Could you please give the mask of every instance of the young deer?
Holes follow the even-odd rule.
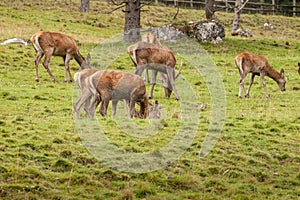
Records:
[[[257,75],[261,77],[262,82],[264,89],[266,97],[269,98],[269,94],[268,94],[264,77],[267,76],[271,78],[275,81],[276,81],[281,91],[285,91],[285,86],[286,80],[284,76],[284,71],[282,68],[279,74],[275,69],[271,67],[267,60],[264,56],[258,55],[252,53],[246,52],[238,54],[235,58],[235,63],[239,71],[240,75],[240,80],[239,95],[238,93],[239,98],[242,98],[242,90],[244,90],[245,96],[247,98],[249,98],[250,89],[254,79],[255,75]],[[244,86],[244,80],[249,72],[250,74],[251,72],[250,83],[247,92],[245,91]]]
[[[36,81],[39,81],[38,72],[38,66],[40,61],[43,56],[45,56],[45,61],[44,59],[43,65],[47,71],[53,81],[55,81],[55,77],[52,74],[49,68],[49,64],[51,56],[58,56],[63,57],[65,66],[65,82],[67,82],[69,77],[71,83],[73,80],[70,71],[69,67],[69,63],[72,58],[75,58],[76,62],[81,66],[85,61],[84,57],[80,53],[77,47],[75,40],[71,37],[67,35],[59,33],[54,32],[50,32],[40,31],[33,35],[30,40],[32,44],[33,44],[37,54],[36,55],[35,63],[36,73]]]

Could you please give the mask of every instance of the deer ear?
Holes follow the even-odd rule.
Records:
[[[91,58],[90,54],[88,53],[87,58],[86,56],[86,61],[89,65],[90,64]]]
[[[283,79],[284,76],[284,69],[283,68],[280,70],[280,74]]]

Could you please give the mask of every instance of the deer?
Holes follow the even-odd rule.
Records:
[[[38,66],[40,61],[43,56],[45,57],[43,64],[44,67],[48,73],[54,83],[56,81],[49,68],[49,64],[51,56],[58,56],[63,58],[65,66],[65,82],[68,82],[68,76],[71,82],[73,82],[69,67],[69,62],[73,57],[80,66],[85,62],[84,58],[80,53],[77,47],[75,40],[70,36],[63,34],[55,32],[40,31],[32,35],[30,40],[34,47],[36,52],[35,66],[36,72],[36,81],[39,82],[38,70]]]
[[[144,42],[154,44],[158,46],[158,47],[162,47],[162,46],[159,40],[151,33],[147,33],[141,36],[141,41]],[[135,51],[138,47],[138,43],[135,44],[131,45],[130,45],[127,50],[128,53],[130,57],[136,68],[137,64]],[[145,72],[145,81],[148,83],[150,83],[149,78],[148,69],[146,69]]]
[[[63,34],[55,32],[40,31],[31,36],[30,40],[26,40],[17,38],[8,39],[0,44],[3,45],[14,43],[20,43],[27,46],[28,44],[32,43],[36,52],[36,57],[34,62],[36,71],[36,81],[39,82],[38,67],[39,63],[43,56],[45,57],[43,64],[44,67],[50,76],[53,82],[56,81],[49,68],[49,64],[51,56],[58,56],[63,58],[65,66],[65,82],[67,82],[69,77],[71,82],[73,81],[72,78],[69,67],[69,63],[72,58],[75,58],[76,62],[80,65],[85,62],[84,58],[80,53],[77,47],[75,40],[70,36]]]
[[[93,118],[96,107],[101,103],[100,110],[100,114],[105,117],[107,114],[107,109],[110,101],[112,101],[112,116],[115,116],[116,112],[117,104],[119,100],[124,100],[128,112],[128,116],[132,118],[135,117],[146,118],[149,114],[149,110],[151,109],[151,105],[148,100],[148,96],[146,92],[146,88],[143,79],[139,76],[131,73],[114,70],[101,70],[84,67],[82,66],[83,70],[74,74],[74,79],[77,83],[82,92],[82,95],[74,105],[75,117],[77,120],[79,117],[79,112],[81,107],[85,102],[85,110],[90,118]],[[138,113],[135,108],[135,103],[139,103],[140,107],[140,111]],[[90,55],[86,59],[88,65],[90,62]],[[93,98],[92,102],[89,101]],[[161,108],[158,107],[156,110]]]
[[[268,61],[265,57],[261,55],[257,55],[249,52],[244,52],[239,54],[235,57],[235,63],[239,71],[240,75],[240,83],[238,97],[242,99],[242,90],[244,90],[245,98],[249,98],[250,89],[254,80],[254,77],[257,75],[261,77],[262,85],[263,85],[266,98],[270,97],[267,91],[265,80],[265,76],[267,76],[274,80],[278,85],[282,92],[283,91],[287,90],[285,88],[286,80],[284,76],[284,69],[281,69],[279,73],[273,68],[271,66]],[[244,80],[249,72],[250,74],[251,72],[250,83],[247,92],[245,91],[244,86]]]
[[[165,95],[168,99],[174,90],[175,99],[178,100],[180,99],[175,86],[175,81],[179,76],[181,72],[182,68],[182,62],[181,62],[178,73],[175,76],[175,71],[176,59],[172,51],[166,47],[161,47],[155,44],[150,43],[141,41],[136,43],[133,55],[136,57],[131,61],[135,62],[136,68],[135,74],[141,76],[141,75],[145,69],[149,69],[153,70],[152,77],[152,84],[149,98],[153,98],[153,94],[154,86],[156,85],[156,81],[157,73],[161,72],[164,87],[165,91]]]

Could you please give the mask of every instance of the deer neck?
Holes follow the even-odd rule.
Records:
[[[280,73],[278,72],[273,68],[269,65],[267,66],[266,75],[271,78],[277,82],[278,82],[281,77]]]
[[[84,61],[85,61],[84,57],[81,55],[79,51],[75,54],[75,56],[74,57],[77,63],[81,66]]]

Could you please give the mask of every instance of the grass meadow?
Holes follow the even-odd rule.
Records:
[[[193,48],[205,49],[215,66],[224,86],[225,104],[222,108],[225,114],[224,125],[214,147],[206,157],[198,157],[212,120],[214,108],[211,91],[208,86],[214,79],[208,80],[197,73],[195,66],[204,64],[188,62],[186,57],[176,54],[177,60],[184,60],[182,73],[178,82],[187,81],[195,93],[196,98],[191,100],[194,105],[206,105],[201,108],[192,109],[198,116],[198,122],[191,122],[196,128],[191,143],[177,159],[152,172],[136,173],[117,170],[108,166],[89,151],[76,127],[78,123],[73,119],[74,94],[77,90],[75,84],[64,82],[64,66],[61,58],[52,57],[50,64],[51,70],[57,80],[54,84],[41,64],[39,68],[40,82],[35,82],[35,70],[34,66],[35,52],[32,45],[25,46],[17,44],[0,45],[0,199],[126,199],[168,200],[209,199],[300,199],[300,95],[299,74],[297,73],[300,48],[300,18],[243,14],[241,24],[242,28],[252,29],[253,38],[230,37],[231,24],[234,17],[232,13],[216,12],[216,18],[225,26],[226,36],[221,44],[195,43]],[[91,0],[91,11],[87,13],[79,13],[79,1],[71,0],[58,1],[54,0],[40,1],[32,0],[0,1],[0,41],[14,37],[28,39],[38,30],[56,31],[73,36],[76,40],[81,53],[85,56],[102,42],[123,31],[124,14],[121,10],[106,14],[115,7],[105,2]],[[161,85],[157,85],[153,95],[164,107],[163,112],[166,117],[158,123],[160,127],[157,134],[145,138],[130,134],[117,126],[116,119],[109,116],[103,119],[97,111],[97,124],[101,125],[104,134],[112,143],[123,151],[141,154],[151,152],[159,158],[158,150],[169,144],[180,128],[183,114],[180,109],[180,102],[174,101],[174,95],[166,99]],[[245,51],[265,55],[273,67],[278,71],[283,67],[287,78],[286,92],[281,92],[276,83],[267,77],[266,82],[270,98],[266,100],[259,76],[254,80],[249,99],[238,99],[239,74],[234,62],[234,57],[239,53]],[[170,23],[177,9],[160,5],[145,6],[141,22],[142,28],[155,27]],[[199,10],[180,9],[176,22],[204,19],[204,10]],[[125,52],[112,62],[110,68],[133,72],[133,65]],[[141,127],[148,125],[148,120],[133,119],[133,123]],[[77,63],[73,60],[70,64],[72,75],[79,70]],[[265,30],[262,25],[267,22],[276,25],[275,30]],[[184,93],[185,87],[178,87],[179,95]],[[134,168],[139,169],[138,162]],[[185,131],[190,131],[188,126]]]

